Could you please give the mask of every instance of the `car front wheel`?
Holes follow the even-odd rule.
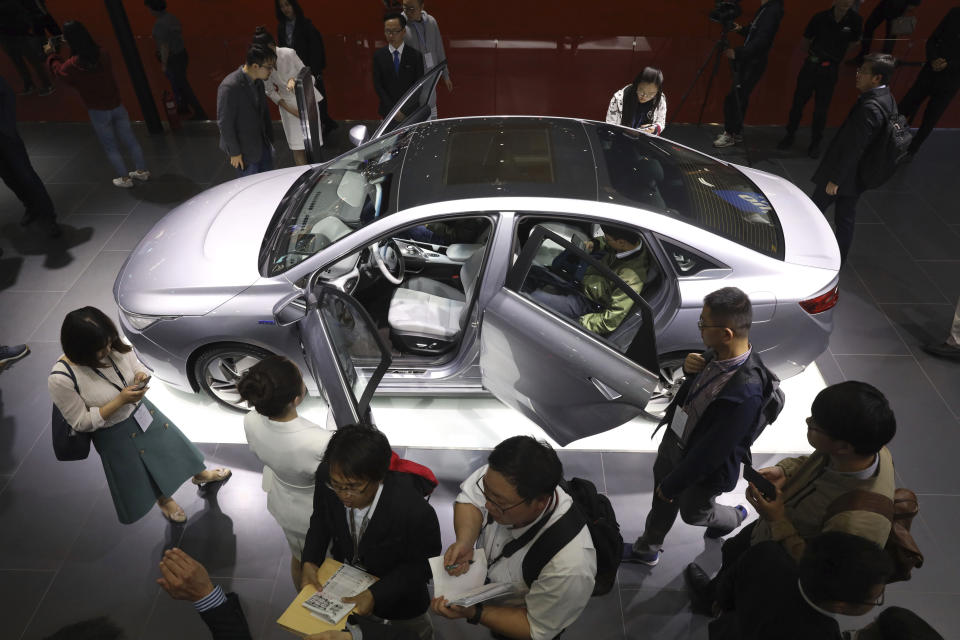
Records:
[[[237,343],[217,345],[204,349],[197,357],[194,364],[194,376],[201,390],[222,405],[237,411],[248,411],[250,407],[241,399],[236,385],[245,372],[272,353],[251,345]]]

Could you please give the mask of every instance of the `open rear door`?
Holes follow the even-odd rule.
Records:
[[[604,265],[570,242],[545,228],[535,228],[507,277],[505,285],[483,310],[480,339],[481,347],[480,361],[484,386],[501,401],[522,413],[542,428],[560,445],[617,427],[641,414],[658,384],[658,364],[652,312],[646,301]],[[553,265],[535,264],[544,242],[558,244],[566,250],[565,258],[591,267],[608,279],[611,287],[618,287],[628,294],[633,304],[614,330],[602,335],[586,329],[577,317],[569,317],[550,308],[533,294],[538,290],[575,295],[579,287],[575,280],[566,283]]]

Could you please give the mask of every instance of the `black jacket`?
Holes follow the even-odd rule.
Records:
[[[437,517],[432,506],[427,502],[409,474],[388,471],[380,497],[359,546],[359,562],[366,571],[380,578],[370,589],[375,599],[373,614],[383,619],[409,619],[424,613],[430,602],[427,584],[432,576],[427,559],[442,553],[441,536]],[[331,556],[342,563],[352,560],[353,544],[344,506],[335,493],[326,486],[329,479],[329,467],[323,463],[317,469],[313,510],[302,556],[303,561],[321,565],[332,542]]]
[[[661,491],[668,497],[676,497],[685,489],[693,485],[704,485],[723,492],[733,490],[739,478],[741,461],[751,461],[750,452],[754,430],[757,425],[763,401],[763,391],[768,379],[768,373],[759,355],[754,350],[703,412],[687,441],[682,460],[661,483]],[[660,425],[670,425],[677,407],[684,404],[697,375],[687,378],[668,408]]]
[[[378,111],[381,117],[385,117],[409,88],[424,75],[424,63],[422,54],[412,47],[405,45],[400,56],[400,62],[399,75],[394,70],[393,57],[388,46],[375,50],[373,61],[373,81],[375,90],[379,98],[379,106]]]
[[[269,144],[272,140],[273,131],[266,99],[263,81],[252,82],[240,67],[226,76],[218,88],[217,101],[217,118],[221,136],[219,147],[232,157],[241,153],[245,164],[259,161],[265,144]]]
[[[862,93],[832,140],[812,178],[819,189],[831,181],[839,186],[838,195],[845,196],[855,196],[862,192],[863,188],[858,179],[858,167],[866,149],[885,126],[887,115],[896,112],[897,106],[887,86],[872,89]],[[882,108],[873,102],[878,102]]]
[[[950,10],[928,39],[926,45],[926,55],[928,64],[939,58],[945,58],[948,66],[940,73],[947,74],[955,78],[960,76],[960,6]]]
[[[277,44],[281,47],[293,48],[303,63],[311,68],[314,75],[320,75],[325,68],[326,62],[325,49],[322,36],[309,19],[301,17],[297,19],[294,25],[292,42],[288,41],[285,20],[278,22]]]
[[[783,0],[770,0],[765,4],[761,5],[750,24],[743,27],[739,33],[745,37],[744,45],[735,48],[735,60],[740,64],[749,64],[760,61],[765,65],[767,55],[772,45],[784,14],[784,7]]]

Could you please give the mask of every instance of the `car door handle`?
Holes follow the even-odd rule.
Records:
[[[622,394],[603,382],[596,378],[590,377],[589,379],[605,398],[609,400],[616,400],[622,397]]]

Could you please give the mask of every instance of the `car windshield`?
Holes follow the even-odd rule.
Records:
[[[409,128],[369,143],[317,170],[300,192],[290,201],[280,219],[271,225],[268,255],[268,275],[273,276],[284,272],[338,240],[378,218],[396,211],[395,194],[397,179],[405,151],[415,133]]]
[[[598,125],[595,129],[599,151],[599,199],[636,206],[640,205],[685,221],[768,256],[784,260],[784,246],[781,226],[772,205],[756,185],[746,176],[735,168],[659,137],[648,136],[622,127]]]

